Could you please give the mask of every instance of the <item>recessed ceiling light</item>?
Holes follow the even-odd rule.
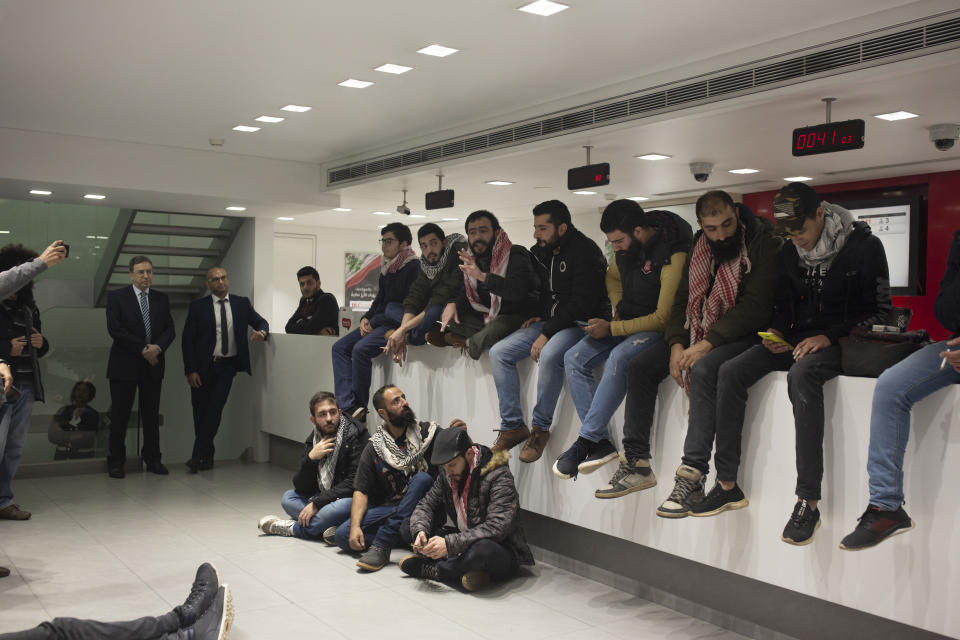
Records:
[[[106,196],[105,195],[95,194],[86,194],[85,193],[84,198],[88,199],[97,200],[102,200],[106,198]]]
[[[648,154],[636,155],[633,157],[640,159],[652,161],[667,159],[671,158],[673,156],[663,154],[655,153],[646,153]]]
[[[648,197],[638,196],[627,197],[626,199],[639,202],[642,201],[646,201],[650,199]]]
[[[442,218],[441,221],[457,221],[460,219],[453,217],[444,217],[446,218]]]
[[[245,211],[247,207],[239,206],[229,206],[224,209],[230,211]]]
[[[350,208],[338,207],[333,209],[333,211],[342,212],[349,212],[353,210]]]
[[[380,216],[388,215],[392,215],[392,213],[391,212],[381,211],[375,211],[374,210],[373,215],[382,215]]]
[[[277,123],[281,122],[285,120],[285,118],[262,115],[256,118],[254,120],[266,123]]]
[[[96,239],[96,236],[94,235],[86,235],[85,238],[88,239]]]
[[[750,174],[759,172],[760,171],[755,169],[749,168],[743,168],[739,169],[729,170],[729,173],[738,174]]]
[[[0,230],[0,234],[9,234],[12,233],[8,230]]]
[[[243,125],[239,125],[234,127],[233,126],[233,130],[244,132],[255,132],[260,130],[260,127],[255,127]]]
[[[574,191],[573,193],[576,195],[595,195],[598,193],[594,191],[585,190],[581,190],[583,191]]]
[[[290,104],[280,108],[282,110],[292,112],[297,112],[299,113],[306,112],[312,109],[313,107]]]
[[[432,44],[417,51],[419,53],[436,57],[445,57],[450,55],[459,51],[460,50],[437,44]]]
[[[519,8],[517,10],[541,16],[550,16],[569,8],[568,5],[563,4],[549,0],[537,0]]]
[[[394,64],[390,63],[386,63],[374,69],[376,71],[393,74],[402,74],[412,70],[412,67]]]
[[[276,218],[276,220],[283,221],[293,221],[296,219],[293,217],[284,216],[280,216]]]
[[[420,214],[409,214],[408,218],[426,218],[426,215]]]
[[[514,184],[514,183],[510,181],[498,180],[491,180],[486,182],[486,184],[494,186],[508,186]]]
[[[812,177],[800,176],[795,176],[791,177],[787,177],[783,179],[786,181],[791,182],[797,182],[808,181],[813,179]]]
[[[374,84],[373,82],[360,80],[350,78],[338,84],[338,86],[341,86],[349,88],[355,88],[360,89],[368,87]]]
[[[913,113],[901,110],[901,111],[879,114],[875,115],[876,118],[888,121],[894,121],[908,119],[918,117],[918,115]]]
[[[388,225],[384,224],[380,224],[382,225],[378,225],[378,229],[382,229],[386,227]]]
[[[29,193],[33,195],[40,195],[47,196],[52,195],[52,192],[48,190],[42,190],[37,189],[33,190],[30,190]]]

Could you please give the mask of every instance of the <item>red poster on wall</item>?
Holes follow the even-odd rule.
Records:
[[[367,311],[375,298],[378,291],[378,282],[380,270],[381,254],[377,253],[345,252],[345,295],[347,308],[353,311]]]

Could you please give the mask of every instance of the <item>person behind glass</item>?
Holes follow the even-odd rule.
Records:
[[[489,353],[499,401],[501,427],[492,451],[508,450],[524,441],[519,460],[529,463],[540,459],[549,438],[554,413],[563,384],[563,360],[565,352],[584,336],[576,322],[593,318],[609,319],[612,315],[604,287],[606,260],[597,244],[573,226],[568,208],[557,199],[538,204],[533,210],[535,245],[530,249],[544,272],[540,315],[528,318],[519,329],[493,346]],[[528,357],[538,363],[537,400],[532,412],[530,429],[525,425],[521,403],[521,386],[516,363]]]
[[[474,444],[464,428],[447,428],[437,434],[430,462],[443,469],[416,508],[409,522],[414,553],[400,560],[399,567],[403,572],[414,577],[437,580],[461,586],[468,591],[478,591],[491,581],[505,581],[514,576],[521,565],[533,565],[534,561],[519,519],[519,498],[513,476],[508,466],[509,453],[505,451],[494,453],[485,446]],[[448,520],[456,526],[444,526]]]
[[[914,523],[902,507],[905,502],[903,465],[911,424],[911,410],[916,403],[948,385],[960,384],[960,228],[953,235],[946,267],[934,305],[934,314],[938,322],[953,334],[950,339],[927,345],[879,375],[873,395],[867,465],[869,502],[855,529],[841,540],[840,549],[857,550],[874,546],[891,536],[908,531],[914,527]]]
[[[541,277],[532,255],[525,247],[512,243],[493,213],[485,210],[471,212],[464,225],[469,239],[469,250],[461,250],[459,257],[463,284],[456,299],[445,305],[439,331],[428,335],[428,341],[438,346],[458,346],[476,361],[484,351],[519,328],[524,321],[540,312]]]
[[[33,283],[28,281],[18,290],[7,295],[0,303],[0,359],[8,363],[12,372],[15,397],[7,396],[7,401],[0,406],[0,519],[27,520],[32,514],[13,503],[12,481],[18,468],[35,401],[44,402],[44,391],[41,383],[39,361],[49,350],[49,343],[42,333],[40,314],[33,297]],[[19,244],[10,244],[0,249],[0,271],[6,271],[18,266],[35,261],[38,257],[35,252]]]
[[[780,340],[766,339],[720,366],[717,390],[716,455],[716,483],[704,500],[690,509],[690,516],[710,516],[749,505],[737,480],[741,451],[741,437],[749,387],[771,371],[787,371],[788,392],[793,408],[796,436],[797,500],[780,539],[795,546],[809,544],[820,524],[819,503],[823,471],[824,383],[842,373],[839,340],[858,326],[885,322],[891,309],[888,268],[883,245],[866,223],[856,221],[848,210],[821,200],[811,186],[796,181],[780,189],[774,198],[775,234],[789,237],[780,252],[781,278],[774,301],[774,311],[768,331]],[[706,474],[714,441],[706,433],[688,439],[683,462]]]
[[[356,473],[350,518],[336,529],[335,542],[344,551],[363,552],[358,559],[357,566],[367,571],[377,571],[389,562],[390,550],[404,542],[404,536],[409,536],[409,518],[419,502],[433,484],[438,469],[429,462],[438,426],[435,422],[418,421],[400,388],[387,384],[373,394],[373,404],[381,421],[372,437],[363,450]],[[456,420],[451,424],[463,426],[462,421]]]
[[[191,391],[195,432],[195,440],[191,457],[186,464],[190,473],[213,468],[215,451],[214,440],[220,424],[223,409],[228,398],[233,379],[237,372],[251,373],[249,349],[246,339],[248,325],[253,331],[249,341],[266,341],[270,326],[255,310],[248,298],[229,293],[229,278],[225,269],[219,266],[209,269],[206,275],[206,283],[212,295],[192,301],[189,306],[182,337],[182,347],[184,368]]]
[[[396,222],[386,225],[381,231],[381,245],[382,255],[377,294],[369,309],[361,318],[359,328],[338,340],[332,347],[332,361],[336,394],[339,405],[352,417],[362,422],[366,419],[371,379],[372,359],[383,352],[386,345],[386,332],[400,325],[403,315],[403,302],[420,272],[420,264],[415,253],[410,247],[412,236],[410,229],[402,223]]]
[[[57,446],[54,460],[78,457],[93,457],[95,441],[100,422],[100,413],[88,405],[96,396],[96,387],[89,381],[84,380],[76,382],[70,393],[70,404],[61,407],[53,417],[53,424],[48,434],[48,440]]]
[[[692,238],[691,226],[676,214],[666,211],[644,211],[636,201],[621,199],[608,204],[601,217],[600,225],[616,255],[606,272],[606,289],[612,306],[616,311],[612,322],[599,318],[591,318],[583,329],[585,336],[564,355],[564,363],[569,389],[582,424],[576,442],[557,458],[553,468],[554,474],[563,479],[575,478],[580,472],[591,473],[619,456],[609,438],[608,423],[626,395],[626,367],[633,358],[663,339],[663,332],[669,319]],[[646,460],[624,458],[609,485],[596,491],[597,498],[619,497],[655,485],[656,479]],[[594,369],[603,364],[602,378],[598,383],[594,377]]]
[[[284,510],[292,519],[284,519],[277,516],[266,516],[260,520],[258,527],[264,534],[296,537],[306,539],[322,539],[329,544],[334,544],[335,528],[350,517],[354,479],[361,454],[369,438],[368,430],[341,412],[332,393],[323,391],[313,395],[309,402],[310,420],[314,427],[305,440],[305,449],[299,470],[293,479],[294,488],[284,493],[281,503]]]
[[[67,248],[62,240],[56,240],[43,251],[38,257],[0,272],[0,300],[10,296],[29,283],[38,275],[47,269],[60,263],[66,258]],[[15,454],[11,455],[11,460],[15,457],[19,460],[26,435],[25,428],[16,433],[11,432],[8,425],[7,430],[0,431],[0,474],[7,472],[4,462],[7,458],[7,449],[16,450]],[[0,379],[2,379],[2,394],[0,394],[0,407],[6,403],[8,394],[13,387],[13,374],[9,364],[0,357]],[[14,505],[19,516],[29,518],[31,514]],[[0,566],[0,577],[8,576],[11,572],[8,568]],[[0,430],[4,424],[0,422]]]
[[[427,333],[437,328],[444,306],[463,289],[463,277],[458,267],[458,254],[466,248],[466,239],[462,234],[456,233],[446,236],[440,227],[434,223],[427,223],[418,230],[417,235],[421,251],[420,272],[403,301],[404,314],[399,328],[386,333],[386,351],[393,355],[394,361],[402,363],[405,358],[407,344],[418,346],[425,344]]]
[[[285,333],[289,334],[334,336],[339,334],[339,307],[336,297],[331,293],[323,291],[320,287],[320,281],[319,274],[315,268],[310,266],[305,266],[297,271],[297,277],[302,297],[299,302],[297,311],[290,317],[285,326]]]
[[[134,396],[138,395],[139,412],[143,438],[142,457],[147,471],[165,476],[169,472],[161,460],[159,429],[159,411],[162,382],[165,370],[165,352],[175,339],[175,330],[167,295],[152,288],[153,263],[149,258],[141,255],[130,258],[129,275],[133,285],[108,292],[106,308],[107,330],[113,339],[107,366],[107,377],[110,381],[111,406],[110,446],[107,461],[109,477],[118,479],[125,477],[126,446],[125,439]]]
[[[773,236],[771,222],[756,217],[747,207],[735,203],[725,191],[709,191],[697,200],[695,208],[700,230],[696,233],[681,278],[663,340],[634,358],[628,365],[624,433],[624,453],[628,460],[650,460],[650,434],[660,382],[668,375],[689,394],[689,419],[684,449],[685,454],[701,441],[712,442],[721,406],[718,402],[718,381],[721,364],[759,342],[756,333],[769,325],[775,289],[780,273],[779,253],[781,242]],[[676,471],[674,487],[668,498],[655,512],[662,517],[683,517],[703,498],[704,472],[690,464],[692,460],[685,455],[684,462]]]

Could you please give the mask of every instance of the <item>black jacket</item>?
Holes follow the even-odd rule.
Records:
[[[113,380],[138,380],[142,376],[155,380],[163,379],[165,370],[165,353],[174,340],[176,334],[167,295],[151,287],[148,293],[148,300],[151,324],[151,343],[160,347],[161,353],[155,366],[149,364],[141,355],[147,344],[143,319],[138,294],[134,292],[132,284],[109,292],[107,298],[106,311],[107,331],[113,339],[107,366],[107,378]]]
[[[14,383],[27,382],[34,384],[34,397],[38,402],[44,399],[37,359],[44,356],[49,351],[49,344],[45,336],[41,348],[35,349],[29,345],[28,324],[42,334],[40,315],[35,303],[21,301],[3,301],[0,305],[0,360],[8,363],[13,374]],[[15,357],[11,356],[11,339],[27,336],[28,345],[20,356]]]
[[[649,225],[656,229],[655,233],[645,245],[635,254],[615,257],[622,285],[622,297],[616,309],[620,320],[630,320],[656,312],[660,288],[660,272],[665,265],[670,263],[671,256],[678,252],[690,252],[693,232],[689,224],[679,216],[671,212],[655,210],[645,213]]]
[[[361,454],[369,438],[369,434],[366,428],[347,417],[344,436],[334,472],[333,485],[329,490],[320,490],[318,478],[318,468],[320,461],[311,460],[308,455],[313,447],[313,431],[305,438],[305,447],[300,468],[293,478],[294,489],[300,496],[310,496],[309,501],[313,503],[318,509],[338,499],[351,497],[353,493],[354,479]]]
[[[531,253],[524,247],[514,244],[511,248],[506,272],[504,276],[489,273],[492,252],[486,256],[476,256],[477,266],[487,274],[485,282],[478,282],[477,292],[482,303],[489,307],[491,293],[501,297],[500,315],[518,315],[525,319],[537,315],[539,311],[542,284],[539,270]],[[458,314],[477,313],[467,300],[465,290],[461,289],[461,293],[457,301]]]
[[[323,328],[332,328],[339,336],[339,304],[334,294],[318,290],[304,310],[305,298],[301,297],[297,309],[287,322],[285,326],[285,333],[289,334],[312,335],[318,335]]]
[[[214,314],[214,304],[211,294],[190,302],[181,341],[185,376],[197,371],[204,379],[212,365],[213,353],[216,347],[216,320]],[[228,293],[231,308],[234,338],[237,350],[236,370],[251,373],[247,327],[268,332],[269,328],[268,322],[256,312],[248,298]]]
[[[826,335],[834,345],[856,327],[886,323],[892,307],[890,295],[889,274],[884,248],[879,238],[872,233],[868,224],[856,220],[853,229],[824,276],[819,296],[804,283],[797,250],[792,242],[785,242],[780,253],[782,265],[781,280],[777,290],[771,327],[780,331],[792,342],[815,335]]]
[[[938,321],[947,329],[952,332],[952,337],[960,336],[960,230],[956,230],[947,260],[946,270],[940,283],[940,287],[934,305],[934,314]]]
[[[577,320],[585,321],[593,317],[611,319],[611,309],[605,286],[606,260],[603,253],[596,243],[577,229],[571,223],[554,251],[535,245],[530,250],[542,267],[546,282],[541,293],[541,315],[546,321],[542,332],[548,339],[561,330],[574,326]]]
[[[373,327],[385,326],[398,327],[402,318],[402,304],[410,289],[420,272],[420,262],[416,259],[409,262],[394,273],[380,274],[378,281],[378,292],[368,311],[362,317],[367,318]],[[395,318],[387,317],[387,309],[389,304],[396,304],[398,311]]]

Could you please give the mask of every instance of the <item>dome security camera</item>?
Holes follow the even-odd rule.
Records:
[[[933,125],[928,128],[930,139],[934,144],[935,148],[941,151],[946,151],[954,147],[956,140],[960,138],[960,124],[946,123]]]
[[[691,172],[695,180],[702,183],[707,181],[713,168],[713,163],[707,162],[692,162],[689,166]]]

